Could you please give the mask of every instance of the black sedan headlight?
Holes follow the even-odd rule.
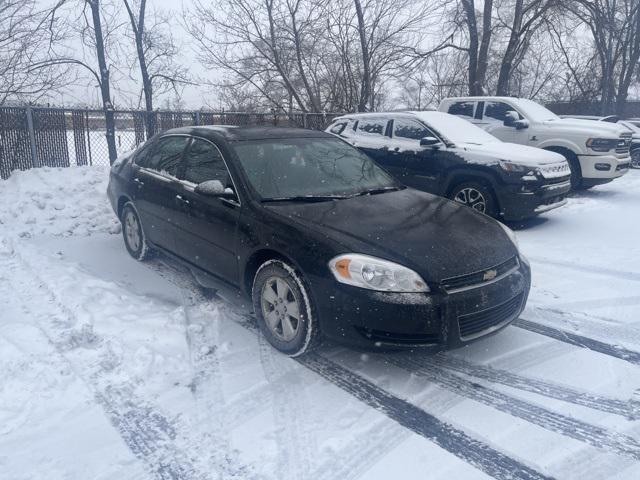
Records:
[[[407,293],[430,292],[429,287],[419,274],[408,268],[393,262],[362,254],[345,254],[333,258],[329,263],[329,267],[336,280],[341,283],[371,290],[388,292]]]

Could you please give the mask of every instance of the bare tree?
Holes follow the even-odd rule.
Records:
[[[464,22],[468,36],[468,42],[465,49],[468,53],[468,77],[469,95],[481,95],[485,93],[485,88],[486,76],[488,65],[488,57],[491,40],[492,30],[492,18],[493,0],[485,0],[481,20],[481,27],[479,26],[478,17],[475,6],[475,0],[460,0],[462,9]]]
[[[549,10],[558,4],[558,0],[514,0],[513,8],[509,8],[509,19],[504,19],[498,9],[499,24],[507,29],[509,33],[509,39],[501,59],[496,90],[496,95],[509,95],[510,91],[509,83],[514,69],[524,58],[530,45],[531,39],[538,29],[545,24],[546,16]]]
[[[384,84],[408,53],[418,49],[424,31],[420,27],[432,7],[418,0],[224,0],[214,6],[197,0],[193,8],[185,14],[187,28],[198,45],[201,59],[205,65],[219,68],[227,73],[226,86],[255,88],[276,108],[283,110],[315,111],[336,108],[347,110],[369,110],[375,108],[384,95]]]
[[[601,97],[600,113],[605,114],[611,113],[615,110],[621,113],[625,103],[631,81],[637,71],[640,54],[640,2],[636,0],[575,0],[567,4],[567,9],[575,15],[583,24],[587,26],[592,36],[599,66],[601,81]]]
[[[34,0],[0,0],[0,106],[8,100],[19,101],[35,101],[56,91],[68,78],[68,69],[61,66],[53,65],[49,68],[33,69],[33,65],[37,64],[47,57],[51,46],[61,41],[63,34],[56,22],[48,21],[47,11],[38,9]]]
[[[115,136],[115,127],[114,108],[111,95],[111,72],[107,60],[107,46],[106,37],[111,35],[121,26],[110,17],[111,22],[104,22],[102,8],[103,4],[101,0],[59,0],[48,13],[51,22],[55,21],[62,8],[78,3],[82,8],[78,19],[72,23],[77,27],[82,44],[92,49],[95,55],[95,60],[97,64],[97,68],[84,59],[79,52],[73,51],[74,55],[62,55],[54,52],[46,59],[33,65],[32,70],[43,69],[58,65],[71,65],[81,68],[90,74],[98,86],[100,91],[102,107],[105,117],[106,138],[110,163],[114,162],[117,156]],[[103,23],[107,24],[106,31]]]
[[[154,108],[154,93],[165,93],[172,88],[177,95],[179,86],[190,82],[188,74],[185,68],[177,64],[175,60],[180,50],[171,33],[171,25],[167,16],[156,10],[150,11],[147,0],[123,0],[124,5],[129,19],[142,85],[141,91],[144,98],[145,110],[148,114],[146,123],[147,137],[154,136],[156,129],[155,117],[152,113]]]

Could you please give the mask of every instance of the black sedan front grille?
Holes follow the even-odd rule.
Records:
[[[387,344],[412,345],[425,345],[438,344],[440,341],[440,335],[437,333],[417,333],[411,334],[391,332],[365,328],[357,328],[361,335],[372,341]]]
[[[497,306],[481,311],[459,316],[458,319],[460,334],[462,340],[477,336],[490,328],[501,324],[511,319],[519,310],[521,306],[523,295],[519,294],[511,299]]]
[[[513,269],[518,267],[518,260],[516,255],[508,260],[496,266],[476,272],[446,279],[441,282],[443,288],[450,293],[463,288],[480,285],[503,275]]]

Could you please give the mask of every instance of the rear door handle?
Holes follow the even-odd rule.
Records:
[[[177,201],[185,205],[189,205],[190,203],[191,202],[187,199],[186,199],[180,195],[176,195],[176,197],[175,197]]]
[[[135,179],[134,177],[134,181],[139,187],[140,185],[140,187],[144,185],[144,182],[140,180],[140,179],[136,177]]]

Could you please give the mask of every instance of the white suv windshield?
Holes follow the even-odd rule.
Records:
[[[531,120],[536,122],[540,122],[550,120],[556,120],[560,118],[555,114],[549,110],[545,107],[533,101],[526,99],[517,99],[517,106],[526,117]]]

